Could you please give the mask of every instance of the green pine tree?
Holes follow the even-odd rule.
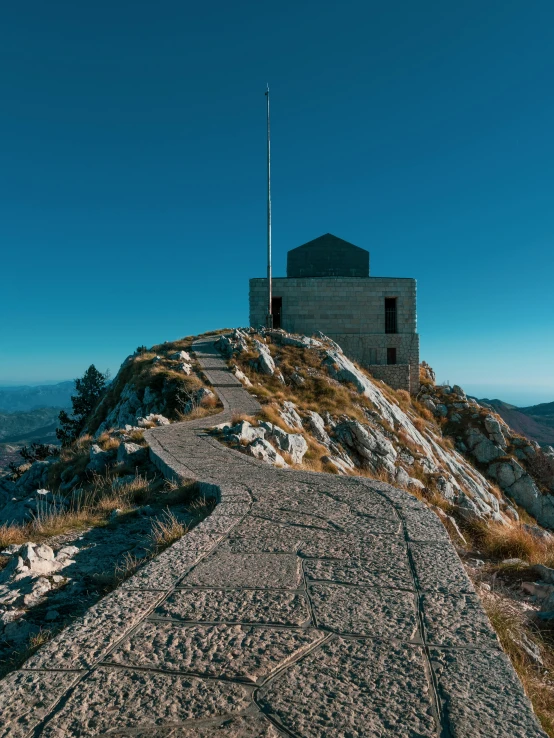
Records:
[[[108,374],[103,374],[92,365],[85,371],[84,376],[75,380],[75,386],[76,394],[71,397],[72,407],[72,418],[66,411],[62,410],[59,415],[60,427],[56,430],[56,434],[63,446],[70,445],[80,434],[84,428],[87,419],[104,393]]]

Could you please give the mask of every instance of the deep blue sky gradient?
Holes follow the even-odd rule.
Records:
[[[73,378],[92,362],[115,373],[122,359],[136,347],[220,327],[247,324],[248,277],[265,274],[265,83],[271,84],[275,274],[284,275],[286,250],[328,231],[370,250],[372,275],[417,277],[422,356],[437,369],[438,379],[460,383],[473,392],[523,404],[554,400],[554,182],[554,3],[547,1],[445,3],[441,1],[245,2],[40,2],[4,3],[0,15],[0,230],[2,287],[0,293],[0,383]]]

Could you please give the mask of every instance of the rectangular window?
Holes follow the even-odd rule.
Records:
[[[392,347],[394,348],[387,348],[387,364],[390,365],[395,365],[397,362],[396,348]]]
[[[385,298],[385,333],[391,334],[392,333],[397,333],[397,298]]]
[[[273,328],[281,328],[282,299],[282,297],[272,297],[272,304]]]

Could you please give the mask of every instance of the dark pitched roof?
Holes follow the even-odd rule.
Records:
[[[358,277],[369,277],[369,252],[329,233],[327,233],[288,252],[287,259],[287,277],[330,277],[335,276]]]

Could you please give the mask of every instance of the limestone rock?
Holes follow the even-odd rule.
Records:
[[[478,462],[483,463],[489,463],[495,459],[503,455],[503,451],[497,444],[490,440],[480,431],[474,428],[469,428],[466,434],[466,442],[471,454],[475,457]]]
[[[289,427],[300,430],[303,429],[302,420],[296,409],[295,404],[289,401],[285,401],[283,404],[283,410],[278,412],[282,418]]]
[[[92,444],[89,454],[90,461],[86,468],[87,470],[92,472],[101,473],[114,461],[115,453],[113,450],[103,451],[101,447],[97,444]]]
[[[503,449],[505,449],[507,445],[501,424],[497,419],[489,415],[484,420],[484,424],[491,440]]]
[[[157,426],[163,426],[170,425],[170,421],[164,416],[160,414],[154,414],[152,413],[143,418],[142,417],[137,420],[137,424],[139,428],[146,428],[150,427],[152,423]]]
[[[148,447],[142,447],[135,443],[125,442],[120,444],[117,451],[117,462],[131,466],[135,466],[142,463],[148,459]]]
[[[234,368],[234,373],[237,378],[244,386],[249,387],[253,387],[252,383],[248,377],[237,367]]]
[[[326,446],[330,446],[331,440],[325,428],[325,424],[323,419],[316,411],[309,411],[307,416],[304,420],[304,423],[316,440]]]
[[[284,459],[268,441],[262,438],[258,438],[246,448],[247,453],[252,456],[269,464],[282,467],[288,466]]]
[[[322,346],[321,341],[302,335],[291,335],[282,330],[276,329],[264,331],[265,335],[270,336],[274,342],[283,345],[288,345],[300,348],[318,348]]]
[[[272,357],[269,349],[267,345],[255,339],[253,343],[258,352],[258,358],[252,362],[253,369],[265,375],[272,376],[275,371],[275,363]]]
[[[248,339],[245,333],[236,328],[230,335],[222,335],[215,343],[215,348],[226,356],[231,356],[234,354],[239,354],[248,349]]]
[[[347,448],[352,450],[373,467],[377,469],[382,465],[394,474],[394,463],[397,457],[397,453],[391,442],[378,430],[369,426],[365,426],[355,420],[345,420],[335,427],[335,436],[339,442]]]
[[[183,350],[172,353],[168,357],[169,359],[177,361],[184,362],[190,364],[192,363],[192,359],[189,353]]]
[[[229,426],[226,433],[235,440],[240,443],[250,443],[257,439],[265,439],[266,431],[264,427],[254,427],[250,422],[243,420],[233,426]]]
[[[271,439],[279,446],[280,450],[289,453],[292,459],[293,463],[301,464],[304,456],[308,449],[308,444],[301,434],[288,433],[277,426],[270,423],[263,423],[263,427],[267,430],[268,436]]]

